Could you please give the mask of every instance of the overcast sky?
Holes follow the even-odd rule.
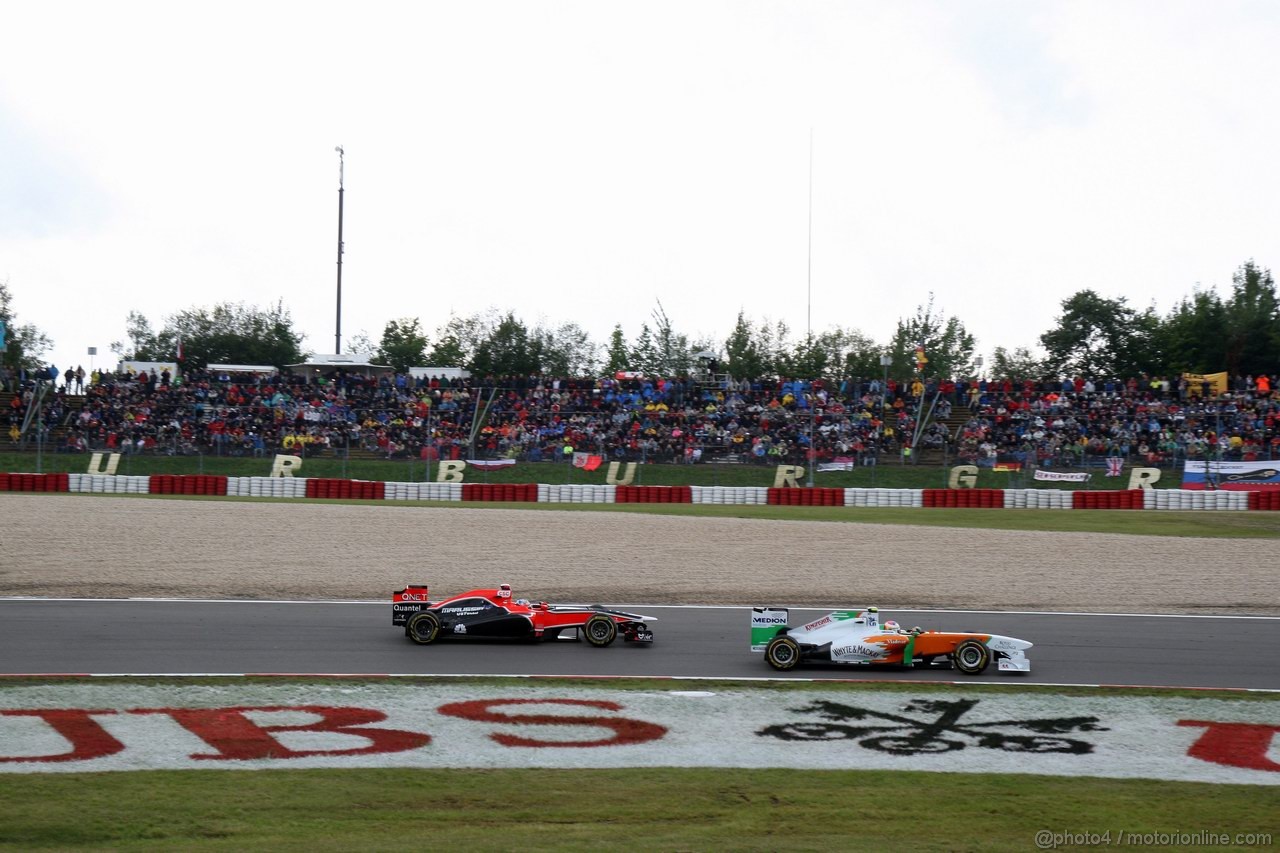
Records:
[[[1280,4],[1272,2],[635,2],[521,3],[8,3],[0,62],[0,281],[7,278],[18,317],[52,336],[56,366],[108,364],[130,309],[144,313],[157,331],[174,312],[229,301],[265,308],[282,300],[312,353],[335,351],[338,143],[346,148],[342,342],[362,331],[376,342],[389,319],[418,316],[429,334],[454,314],[511,309],[528,324],[576,322],[603,343],[617,322],[632,339],[660,301],[678,331],[723,342],[741,309],[753,320],[786,321],[798,337],[839,323],[882,342],[929,297],[978,337],[979,351],[1035,345],[1068,296],[1085,287],[1165,312],[1197,286],[1227,289],[1232,271],[1249,257],[1270,268],[1279,264]],[[809,229],[810,136],[812,132],[812,250]]]

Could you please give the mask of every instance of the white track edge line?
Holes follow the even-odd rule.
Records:
[[[35,678],[79,679],[84,678],[255,678],[296,679],[309,678],[341,680],[348,679],[408,679],[412,678],[479,679],[496,679],[503,678],[537,680],[634,681],[643,680],[674,681],[723,681],[738,682],[831,684],[856,684],[876,686],[906,685],[924,687],[938,685],[949,686],[996,687],[1017,686],[1054,688],[1128,689],[1280,694],[1280,688],[1216,687],[1068,682],[1026,682],[1020,685],[1005,681],[945,680],[941,681],[829,678],[786,678],[763,676],[580,675],[548,675],[521,673],[501,674],[473,673],[306,673],[276,672],[254,673],[215,672],[199,673],[166,673],[122,672],[118,673],[0,673],[0,684],[4,679]]]
[[[879,609],[885,612],[942,613],[951,614],[1010,615],[1135,618],[1271,620],[1280,620],[1280,616],[1239,614],[1179,614],[1120,612],[1017,610],[984,610],[905,607],[886,607]],[[113,598],[68,598],[29,596],[0,596],[0,604],[7,602],[37,602],[158,603],[317,605],[355,605],[386,606],[390,601],[357,599],[351,600],[196,599],[151,597]],[[616,608],[645,609],[738,610],[763,605],[632,604],[607,605]],[[829,606],[795,605],[769,605],[789,609],[820,612],[849,609],[849,605]],[[567,606],[579,606],[574,602],[563,602]]]

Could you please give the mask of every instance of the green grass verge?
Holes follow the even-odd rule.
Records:
[[[731,464],[638,464],[633,485],[773,486],[775,465]],[[814,486],[845,488],[947,488],[951,466],[888,463],[846,472],[814,473]],[[116,473],[123,475],[180,474],[212,474],[230,476],[268,476],[272,465],[272,458],[122,456]],[[360,479],[391,482],[422,482],[436,478],[437,466],[420,461],[317,458],[307,458],[298,476]],[[466,481],[482,483],[605,484],[605,467],[589,473],[566,463],[520,463],[494,471],[467,470]],[[1037,482],[1021,472],[997,472],[984,468],[977,474],[977,488],[1030,488],[1070,490],[1127,488],[1129,476],[1106,478],[1102,469],[1089,469],[1094,475],[1088,483]],[[35,453],[0,453],[0,472],[87,473],[89,458],[86,454],[44,453],[38,460]],[[1179,472],[1166,471],[1157,487],[1179,488],[1181,478]]]
[[[452,850],[873,850],[879,847],[929,851],[1033,849],[1037,831],[1076,832],[1269,832],[1280,838],[1280,788],[1149,781],[880,771],[658,769],[610,770],[402,770],[163,771],[140,773],[22,775],[0,779],[0,849],[225,850],[387,850],[423,847]]]
[[[0,775],[0,850],[110,849],[115,850],[387,850],[426,845],[454,850],[594,850],[633,846],[648,850],[813,850],[866,849],[889,844],[912,850],[1032,850],[1037,831],[1082,833],[1263,832],[1280,839],[1280,787],[1013,775],[840,770],[771,770],[651,768],[590,770],[210,770]],[[897,691],[968,694],[1032,690],[1055,694],[1192,696],[1247,701],[1277,701],[1273,695],[1218,691],[830,683],[794,683],[626,679],[608,682],[611,690],[733,689],[842,692]],[[333,683],[335,679],[121,678],[101,681],[144,684]],[[445,679],[425,677],[394,681],[405,686],[464,682],[529,686],[521,679]],[[604,687],[599,680],[545,679],[539,685]],[[59,679],[0,680],[0,688],[56,683]],[[386,683],[385,679],[339,679],[343,684]]]

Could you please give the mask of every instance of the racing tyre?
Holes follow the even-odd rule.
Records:
[[[406,634],[414,643],[422,645],[430,644],[438,638],[440,627],[439,619],[435,613],[428,611],[422,611],[412,615],[406,624]]]
[[[765,648],[765,660],[774,668],[781,671],[791,670],[799,663],[801,655],[798,643],[790,637],[785,635],[773,637]]]
[[[959,671],[968,675],[976,675],[981,673],[988,667],[991,657],[989,649],[980,641],[971,639],[963,641],[956,647],[951,656],[953,665]]]
[[[590,644],[597,647],[604,647],[610,645],[615,639],[617,635],[617,623],[610,617],[602,614],[598,614],[590,617],[581,629],[583,638]]]

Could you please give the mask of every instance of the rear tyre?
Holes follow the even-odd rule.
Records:
[[[970,639],[961,642],[951,654],[953,666],[962,673],[969,675],[977,675],[981,673],[989,666],[991,655],[989,650],[981,641]]]
[[[598,614],[590,617],[582,627],[582,635],[587,642],[596,647],[604,647],[610,645],[617,637],[617,623],[610,617],[602,614]]]
[[[801,655],[798,643],[790,637],[785,635],[779,635],[770,640],[765,650],[765,660],[774,668],[781,671],[791,670],[799,663]]]
[[[428,611],[422,611],[412,615],[406,624],[406,634],[414,643],[422,645],[430,644],[438,638],[440,627],[439,619],[435,613]]]

